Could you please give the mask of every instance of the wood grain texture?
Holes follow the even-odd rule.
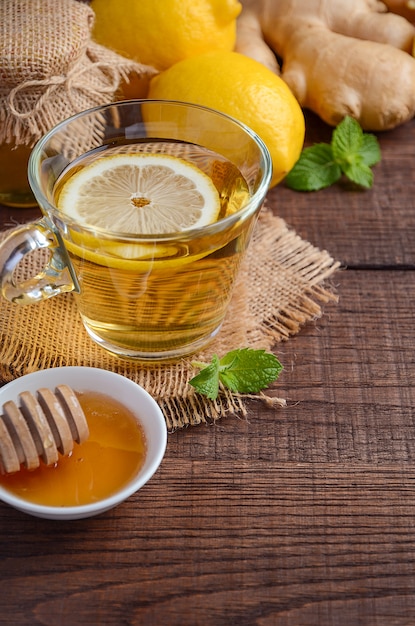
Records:
[[[49,624],[100,623],[139,624],[310,624],[410,624],[399,619],[414,610],[413,577],[415,562],[414,520],[415,510],[414,470],[403,465],[333,464],[276,463],[254,459],[243,461],[211,461],[207,472],[205,461],[177,460],[168,455],[154,480],[113,514],[74,524],[36,523],[11,516],[9,540],[4,549],[1,567],[7,574],[7,596],[1,596],[0,608],[9,612],[12,624],[32,623]]]
[[[316,194],[297,194],[280,185],[268,194],[268,205],[304,238],[343,262],[344,268],[331,279],[340,301],[325,305],[323,317],[305,326],[298,335],[274,348],[285,369],[270,394],[288,399],[286,409],[273,409],[259,401],[250,401],[246,420],[229,415],[213,425],[185,429],[170,435],[166,455],[159,471],[143,489],[118,508],[94,519],[59,524],[26,516],[0,503],[0,623],[15,626],[135,625],[200,626],[415,626],[415,367],[414,308],[415,292],[415,190],[414,145],[415,121],[397,130],[379,135],[383,159],[375,171],[375,187],[370,191],[358,191],[343,182]],[[307,116],[307,142],[328,141],[332,131],[311,114]],[[37,217],[37,210],[21,211],[0,207],[1,228]]]

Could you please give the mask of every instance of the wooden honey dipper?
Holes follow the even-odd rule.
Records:
[[[39,389],[36,393],[37,397],[29,391],[22,392],[19,396],[21,403],[20,408],[12,401],[7,401],[3,406],[3,413],[0,417],[0,470],[4,473],[11,473],[19,471],[22,463],[29,470],[39,467],[41,458],[46,465],[52,465],[58,462],[58,451],[63,455],[68,455],[73,449],[74,441],[81,443],[89,437],[89,428],[83,410],[75,393],[68,385],[58,385],[54,392],[46,388]]]

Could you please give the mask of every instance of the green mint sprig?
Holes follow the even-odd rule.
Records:
[[[210,363],[192,362],[192,366],[202,368],[199,373],[188,382],[198,391],[212,400],[217,398],[219,391],[220,383],[231,391],[245,393],[255,393],[266,387],[278,377],[283,368],[276,356],[263,350],[257,350],[249,348],[243,348],[230,351],[221,358],[214,354]]]
[[[290,188],[297,191],[315,191],[328,187],[338,181],[343,174],[352,181],[363,188],[372,188],[374,177],[371,167],[380,161],[381,155],[379,144],[377,138],[371,134],[364,133],[360,125],[354,118],[346,116],[333,132],[330,144],[324,143],[316,144],[303,150],[299,159],[285,179],[285,184]]]

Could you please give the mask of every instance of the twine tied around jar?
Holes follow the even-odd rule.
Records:
[[[78,89],[83,91],[88,97],[100,100],[104,95],[108,95],[111,100],[119,85],[120,77],[118,72],[107,63],[98,61],[94,63],[90,67],[86,67],[79,69],[77,65],[69,71],[66,75],[57,75],[41,80],[29,80],[18,85],[12,89],[6,99],[7,105],[11,114],[17,118],[24,119],[29,118],[34,112],[38,111],[52,98],[53,94],[62,86],[65,88],[65,92],[74,110],[77,108],[77,104],[72,95],[73,90]],[[97,69],[110,75],[110,82],[106,85],[102,85],[98,90],[82,83],[81,79],[84,75],[91,71],[91,69]],[[26,92],[32,88],[41,88],[43,87],[47,88],[39,96],[30,110],[23,111],[18,109],[18,100],[17,96],[22,92]]]

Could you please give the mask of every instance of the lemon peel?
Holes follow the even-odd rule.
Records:
[[[165,69],[182,59],[214,50],[233,50],[236,39],[236,20],[242,9],[241,3],[237,0],[162,0],[92,0],[91,6],[95,13],[94,38],[98,43],[110,48],[127,57],[152,66],[159,70]]]

